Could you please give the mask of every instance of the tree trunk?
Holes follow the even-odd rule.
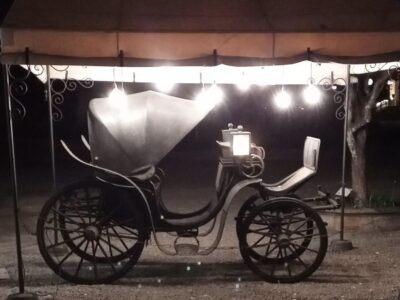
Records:
[[[357,132],[354,138],[354,151],[352,154],[351,168],[352,172],[352,187],[354,195],[354,206],[357,208],[362,208],[366,206],[367,202],[368,195],[366,175],[366,150],[367,130],[365,127]]]
[[[349,90],[349,103],[347,115],[348,119],[347,142],[352,158],[352,187],[354,194],[354,206],[361,209],[367,205],[368,195],[366,169],[366,146],[368,127],[373,117],[372,113],[379,96],[383,90],[389,77],[389,73],[385,71],[371,74],[358,75],[355,81],[348,86]],[[373,79],[373,87],[368,83],[371,78]]]

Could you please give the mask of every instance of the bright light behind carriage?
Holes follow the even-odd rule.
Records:
[[[303,90],[303,94],[304,100],[307,104],[314,105],[318,104],[320,102],[321,98],[321,93],[319,89],[319,88],[312,84],[310,84]]]
[[[243,92],[244,92],[250,89],[251,83],[248,76],[245,76],[245,75],[243,72],[242,75],[239,79],[236,84],[237,88]]]
[[[275,105],[280,109],[285,110],[283,109],[288,109],[291,105],[292,104],[292,100],[291,95],[284,90],[282,89],[275,95],[274,100]]]
[[[212,108],[218,104],[223,100],[224,96],[224,94],[221,88],[219,88],[216,84],[212,84],[212,86],[208,88],[203,87],[199,94],[196,96],[195,101],[200,105],[205,107],[203,108]]]
[[[242,156],[249,155],[250,151],[250,135],[247,133],[240,133],[238,134],[234,134],[232,143],[233,145],[232,147],[234,156]]]
[[[124,90],[123,89],[119,89],[116,85],[109,95],[110,103],[112,106],[119,107],[125,104],[127,100],[126,94]]]
[[[172,79],[173,73],[169,67],[160,67],[158,71],[154,83],[155,81],[155,87],[160,91],[166,93],[171,92],[174,87],[175,83]]]
[[[164,80],[160,80],[155,83],[157,89],[162,92],[166,93],[171,91],[173,88],[175,84],[172,81],[165,79]]]
[[[249,90],[251,84],[247,81],[242,81],[240,82],[239,82],[236,84],[239,90],[244,91],[242,92]]]

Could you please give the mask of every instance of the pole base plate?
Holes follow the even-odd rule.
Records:
[[[341,252],[348,251],[354,249],[352,242],[347,240],[333,240],[330,245],[330,250],[336,252]]]
[[[8,295],[6,299],[9,300],[37,300],[39,299],[37,295],[32,293],[28,293],[27,292],[23,293],[16,293]]]

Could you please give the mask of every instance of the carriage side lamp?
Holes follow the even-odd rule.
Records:
[[[250,155],[251,137],[251,133],[249,132],[244,132],[238,131],[240,132],[232,132],[232,154],[235,156],[246,156]]]

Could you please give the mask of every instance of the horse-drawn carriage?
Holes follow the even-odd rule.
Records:
[[[236,219],[236,228],[240,252],[246,265],[264,280],[271,282],[296,282],[309,276],[320,266],[326,253],[328,241],[326,227],[316,210],[337,207],[336,203],[323,193],[312,199],[301,199],[295,196],[296,190],[317,172],[320,140],[308,137],[305,142],[303,167],[277,183],[269,184],[263,182],[265,150],[251,142],[251,134],[239,126],[235,128],[230,124],[228,129],[222,130],[222,141],[217,142],[220,152],[215,183],[216,197],[200,209],[187,213],[170,212],[162,200],[162,189],[165,173],[156,165],[208,112],[210,108],[196,102],[149,91],[131,95],[116,105],[108,99],[95,99],[90,102],[88,114],[89,142],[81,138],[91,155],[91,162],[86,162],[77,157],[63,141],[62,143],[67,152],[79,162],[95,170],[94,178],[67,186],[48,200],[42,209],[37,226],[38,243],[42,256],[53,271],[68,281],[88,284],[109,283],[123,276],[136,264],[144,248],[152,237],[161,251],[169,255],[207,255],[217,248],[222,236],[228,211],[233,200],[243,189],[250,189],[254,191],[242,206]],[[217,231],[215,239],[208,247],[201,246],[198,238],[209,235],[213,231]],[[160,243],[158,236],[161,232],[169,233],[173,240],[169,248]],[[328,203],[314,207],[307,204],[308,200]]]

